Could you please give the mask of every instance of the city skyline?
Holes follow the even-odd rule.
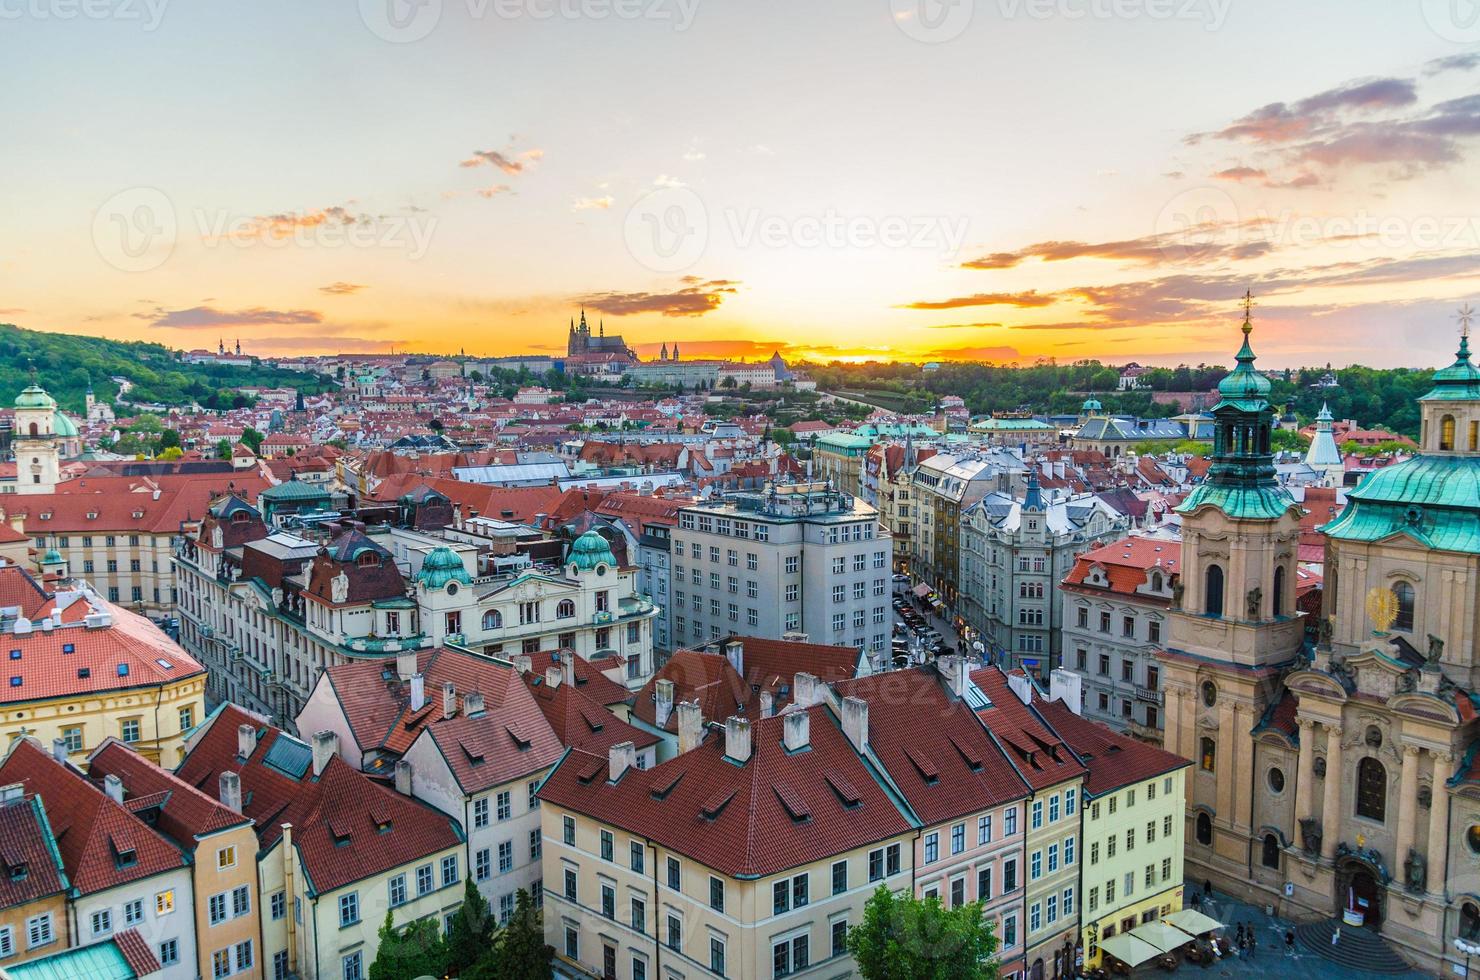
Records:
[[[34,2],[10,17],[14,64],[34,76],[65,57],[76,68],[12,110],[12,178],[0,195],[13,219],[0,320],[31,328],[213,348],[220,337],[262,354],[401,351],[488,354],[563,352],[567,321],[582,308],[648,357],[676,339],[687,357],[1032,361],[1042,357],[1167,364],[1223,361],[1245,288],[1258,296],[1261,365],[1436,365],[1452,351],[1455,307],[1474,296],[1480,256],[1480,207],[1468,173],[1480,128],[1480,31],[1438,4],[1287,9],[1272,4],[1030,3],[740,5],[668,0],[629,4],[428,2],[305,10],[272,3],[244,14],[120,0],[65,18],[60,5]]]

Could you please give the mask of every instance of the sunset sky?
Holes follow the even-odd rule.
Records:
[[[567,321],[581,309],[646,353],[676,339],[690,356],[853,358],[1226,362],[1237,345],[1237,297],[1254,290],[1261,364],[1437,365],[1454,351],[1456,307],[1480,300],[1480,8],[1438,0],[672,0],[88,0],[0,0],[0,43],[12,85],[4,109],[0,323],[198,348],[239,340],[250,353],[406,350],[492,354],[563,351]]]

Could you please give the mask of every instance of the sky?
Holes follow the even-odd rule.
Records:
[[[4,160],[0,202],[0,323],[197,348],[237,342],[253,354],[404,351],[487,355],[564,352],[569,319],[581,312],[649,357],[666,341],[690,356],[943,360],[1227,363],[1238,344],[1239,298],[1252,290],[1260,364],[1438,365],[1453,356],[1459,306],[1480,299],[1480,4],[1460,0],[440,0],[0,0],[0,45],[11,86],[0,115]]]

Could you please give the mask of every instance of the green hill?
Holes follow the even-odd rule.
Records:
[[[113,401],[119,390],[113,377],[125,377],[135,385],[127,392],[127,401],[183,405],[195,400],[208,407],[229,408],[238,397],[234,390],[244,386],[291,387],[310,394],[325,390],[332,384],[327,379],[257,363],[250,367],[184,363],[179,352],[156,343],[114,341],[102,338],[27,330],[0,323],[0,405],[7,405],[29,382],[29,365],[34,364],[38,380],[64,409],[80,414],[84,408],[84,396],[90,379],[98,401]]]

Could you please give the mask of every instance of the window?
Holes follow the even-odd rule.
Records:
[[[357,951],[341,958],[342,970],[342,980],[363,980],[363,960],[361,951]]]
[[[1029,910],[1029,928],[1030,934],[1042,928],[1042,908],[1041,903],[1034,903]]]
[[[923,858],[924,863],[933,863],[939,859],[939,834],[935,832],[925,835],[924,843]]]
[[[1005,858],[1002,867],[1002,889],[1003,893],[1012,892],[1017,886],[1017,858]]]
[[[474,799],[473,806],[473,822],[475,828],[484,828],[488,826],[489,822],[489,800],[485,797]]]
[[[1016,913],[1003,916],[1001,933],[1002,937],[1001,945],[1002,949],[1013,949],[1017,943],[1017,931],[1018,925]]]
[[[677,915],[669,914],[666,919],[666,946],[676,950],[682,949],[682,921]]]
[[[566,956],[572,959],[577,959],[579,948],[578,941],[578,933],[576,929],[567,927],[565,931],[565,950]]]
[[[355,891],[339,897],[339,916],[341,928],[359,922],[359,910],[358,897]]]
[[[1366,757],[1359,762],[1357,774],[1357,794],[1356,815],[1380,822],[1385,821],[1386,772],[1384,767],[1376,758]]]
[[[1203,771],[1211,773],[1215,771],[1216,744],[1212,737],[1201,737],[1200,767]]]
[[[1043,820],[1043,800],[1037,800],[1032,803],[1030,827],[1035,830],[1041,828]]]
[[[229,948],[212,952],[212,967],[213,977],[218,979],[231,975],[231,961]]]
[[[187,731],[194,726],[193,707],[187,706],[179,709],[178,713],[179,727],[182,732]]]
[[[175,900],[174,891],[171,889],[157,893],[155,897],[156,905],[156,915],[164,915],[174,912]]]
[[[388,894],[390,905],[394,907],[404,904],[407,900],[406,879],[404,873],[391,878],[388,884]],[[481,852],[486,857],[487,851]]]
[[[989,866],[978,869],[977,898],[980,901],[986,901],[991,899],[992,895],[992,870]]]
[[[253,944],[250,939],[236,944],[234,948],[236,965],[236,972],[248,971],[253,965]]]
[[[614,846],[614,839],[611,832],[604,829],[600,831],[600,855],[602,860],[609,862],[613,860]]]
[[[94,937],[112,932],[112,915],[111,910],[101,910],[91,914],[91,932]]]
[[[1224,608],[1224,576],[1223,569],[1218,564],[1211,564],[1206,568],[1204,586],[1205,590],[1204,605],[1204,612],[1209,616],[1222,617]]]
[[[1072,835],[1064,839],[1063,846],[1064,862],[1065,866],[1073,865],[1075,861],[1075,839]]]
[[[1060,814],[1060,798],[1057,794],[1049,799],[1049,822],[1052,823],[1058,821]]]
[[[601,914],[604,918],[615,920],[615,906],[616,900],[615,889],[612,885],[603,884],[600,886],[601,900]]]
[[[1282,616],[1284,612],[1285,570],[1283,566],[1277,565],[1274,570],[1273,576],[1272,601],[1272,615],[1276,617]]]
[[[1392,591],[1396,599],[1396,617],[1393,624],[1394,628],[1401,631],[1412,632],[1414,628],[1414,617],[1416,594],[1412,585],[1406,582],[1399,581],[1394,583]]]
[[[433,891],[433,870],[432,865],[427,864],[418,867],[416,871],[417,889],[418,895],[423,895]]]
[[[1270,833],[1263,837],[1261,862],[1264,866],[1270,868],[1279,868],[1280,849],[1278,840],[1274,834]]]
[[[564,894],[567,899],[573,902],[577,900],[577,874],[575,870],[567,868],[564,871]]]
[[[717,937],[710,937],[710,971],[720,976],[725,976],[725,945],[723,940]],[[762,528],[758,526],[758,531]]]
[[[1212,841],[1212,828],[1210,816],[1205,812],[1198,814],[1196,821],[1196,838],[1199,844],[1210,845]]]
[[[979,845],[990,843],[992,838],[992,816],[989,814],[979,817],[978,824],[977,841]]]
[[[243,885],[235,888],[232,892],[232,917],[238,917],[249,914],[251,910],[251,901],[249,886]]]
[[[837,895],[846,892],[848,887],[848,866],[846,860],[840,860],[833,863],[831,867],[832,894]]]
[[[1047,921],[1050,925],[1057,921],[1058,915],[1058,895],[1050,895],[1047,900],[1046,910],[1047,912]]]
[[[666,860],[667,884],[670,889],[676,891],[681,891],[681,865],[678,859],[669,856]]]
[[[723,880],[714,876],[710,876],[710,895],[709,904],[712,909],[719,912],[723,912],[725,908],[725,889]]]
[[[499,821],[506,821],[512,817],[511,791],[506,791],[497,792],[496,799],[496,819]]]
[[[644,867],[645,849],[642,843],[634,840],[630,842],[629,851],[629,861],[631,869],[639,874],[644,873]]]
[[[1011,836],[1015,834],[1017,830],[1017,823],[1018,813],[1015,806],[1007,808],[1004,814],[1004,836]]]
[[[630,901],[631,924],[633,929],[640,932],[645,932],[646,926],[645,903],[643,899],[633,897]]]
[[[159,947],[159,960],[162,966],[167,965],[172,965],[178,963],[179,959],[178,941],[175,939],[169,939],[161,943]]]
[[[499,842],[497,846],[498,854],[498,869],[501,874],[507,873],[513,870],[513,842],[509,840]]]
[[[55,940],[50,912],[28,918],[27,923],[27,948],[32,949],[49,944]]]
[[[1440,435],[1439,450],[1444,451],[1452,451],[1455,447],[1455,435],[1456,423],[1453,415],[1444,415],[1440,423]]]
[[[563,817],[562,837],[564,845],[573,846],[575,843],[575,819],[571,816],[567,815]]]
[[[1039,879],[1042,875],[1042,851],[1033,851],[1030,857],[1030,880],[1035,881]]]
[[[140,721],[137,719],[127,719],[120,722],[121,736],[122,740],[127,743],[137,743],[140,739]]]
[[[965,823],[953,825],[951,833],[951,854],[958,854],[965,850]]]
[[[225,892],[208,897],[208,912],[210,925],[215,925],[227,919],[227,897]]]

